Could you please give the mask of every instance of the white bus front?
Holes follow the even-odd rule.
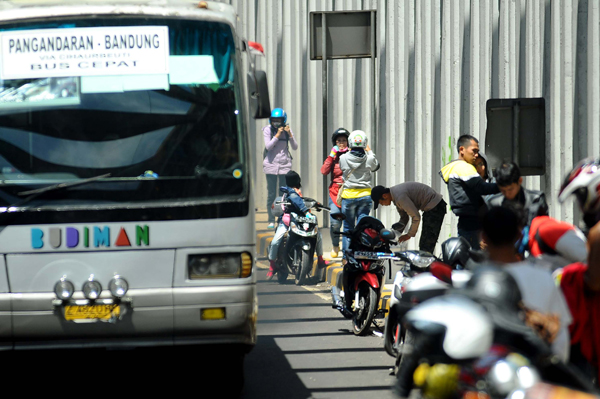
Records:
[[[0,344],[3,349],[94,346],[103,347],[220,343],[239,346],[242,352],[256,343],[256,283],[253,267],[255,244],[253,203],[251,199],[245,113],[240,71],[242,41],[236,36],[234,11],[222,4],[200,9],[190,2],[177,7],[84,5],[4,8],[0,13]]]

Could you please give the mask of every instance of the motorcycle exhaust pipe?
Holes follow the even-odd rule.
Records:
[[[335,286],[331,288],[332,302],[332,307],[335,308],[343,307],[343,303],[341,291],[338,287]]]

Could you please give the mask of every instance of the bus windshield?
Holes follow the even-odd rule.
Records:
[[[235,44],[229,25],[213,22],[146,18],[78,18],[0,25],[1,54],[0,62],[0,206],[58,210],[84,208],[137,209],[177,204],[197,204],[236,201],[246,197],[248,170],[241,127],[240,89],[236,83]]]

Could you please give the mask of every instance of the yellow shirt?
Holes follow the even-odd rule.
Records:
[[[353,189],[344,189],[343,193],[342,194],[342,198],[347,199],[353,199],[360,198],[371,195],[371,188],[357,188]]]

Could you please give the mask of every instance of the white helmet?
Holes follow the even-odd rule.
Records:
[[[600,158],[586,158],[579,162],[566,177],[561,187],[558,198],[561,203],[565,201],[570,195],[575,194],[583,214],[584,221],[588,227],[591,227],[600,220]]]
[[[352,149],[353,148],[366,148],[367,146],[368,140],[367,135],[364,131],[358,130],[354,130],[350,135],[348,138],[348,147]]]

